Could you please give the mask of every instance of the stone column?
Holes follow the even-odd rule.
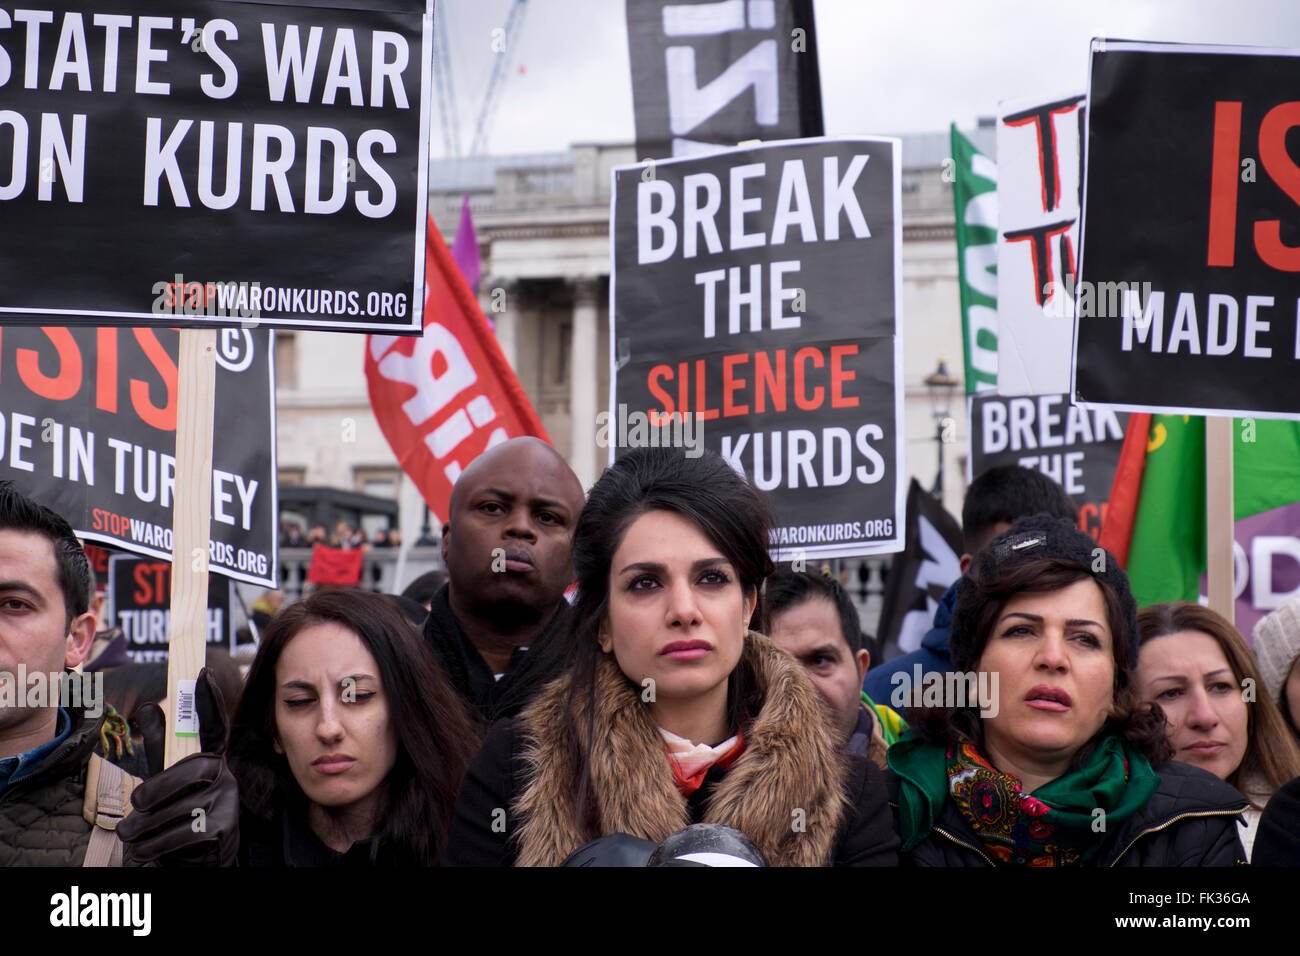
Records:
[[[597,427],[595,418],[599,405],[596,393],[597,386],[598,338],[597,328],[600,281],[598,277],[584,276],[569,279],[574,295],[571,331],[569,383],[570,392],[571,446],[568,461],[585,488],[589,488],[598,476],[595,440]]]
[[[493,277],[485,280],[480,287],[479,304],[484,314],[495,326],[496,336],[504,354],[513,369],[517,369],[518,348],[517,336],[521,307],[521,287],[518,280]]]

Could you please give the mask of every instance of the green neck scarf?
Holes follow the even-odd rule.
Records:
[[[944,747],[923,742],[912,730],[888,751],[887,762],[899,778],[899,820],[903,850],[908,852],[928,836],[945,799],[951,800],[983,842],[990,855],[1001,864],[1039,866],[1088,864],[1096,855],[1106,835],[1140,809],[1158,788],[1159,778],[1145,757],[1118,735],[1106,736],[1084,765],[1040,787],[1030,795],[1022,792],[1020,778],[1001,772],[972,744]]]

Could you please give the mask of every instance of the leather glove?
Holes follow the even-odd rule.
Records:
[[[205,667],[200,671],[196,687],[196,702],[200,723],[200,739],[203,752],[185,758],[163,771],[165,720],[158,704],[148,704],[137,710],[134,717],[144,737],[150,777],[132,791],[133,811],[117,824],[116,832],[123,841],[125,865],[235,866],[239,843],[238,827],[240,808],[237,783],[224,758],[227,729],[222,694]]]

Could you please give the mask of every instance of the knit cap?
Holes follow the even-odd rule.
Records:
[[[1128,673],[1136,669],[1138,657],[1137,609],[1126,575],[1113,555],[1098,546],[1092,538],[1067,520],[1043,513],[1018,519],[1009,530],[992,539],[973,559],[971,569],[958,581],[953,622],[949,644],[951,659],[956,670],[971,670],[975,665],[975,627],[976,615],[983,600],[977,582],[989,579],[998,572],[1032,560],[1051,558],[1068,562],[1088,571],[1093,579],[1107,583],[1118,597],[1126,625]]]
[[[1290,672],[1300,654],[1300,596],[1289,600],[1257,623],[1252,634],[1253,648],[1263,682],[1269,694],[1275,702],[1281,703],[1283,689]]]

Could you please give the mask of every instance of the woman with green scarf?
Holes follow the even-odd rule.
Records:
[[[888,751],[891,802],[907,866],[1217,866],[1244,863],[1237,822],[1248,801],[1209,772],[1171,761],[1159,705],[1140,704],[1131,683],[1137,660],[1136,608],[1126,577],[1112,556],[1066,521],[1042,515],[1020,520],[981,551],[959,585],[950,645],[954,672],[907,690],[909,732]]]

